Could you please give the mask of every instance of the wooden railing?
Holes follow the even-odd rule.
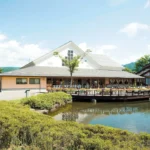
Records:
[[[100,90],[102,91],[96,90],[80,90],[72,91],[68,91],[66,92],[72,95],[85,96],[144,96],[142,95],[146,96],[150,96],[150,90],[141,90],[137,91],[133,90],[134,91],[125,90],[121,90],[117,89],[119,90],[115,90],[109,89],[111,90]]]

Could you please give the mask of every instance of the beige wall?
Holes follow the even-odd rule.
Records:
[[[45,90],[46,86],[46,77],[2,77],[2,90],[5,89],[23,89],[30,88],[28,89],[32,88],[31,89],[33,88],[38,89],[42,89],[44,88]],[[27,84],[16,84],[16,78],[27,78],[28,82]],[[29,84],[29,78],[40,78],[40,84]]]

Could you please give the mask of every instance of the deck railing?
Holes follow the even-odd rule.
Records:
[[[140,91],[134,90],[131,91],[127,90],[118,90],[120,89],[116,90],[111,90],[112,89],[108,90],[100,90],[102,91],[98,90],[82,90],[68,91],[66,92],[72,95],[85,96],[144,96],[142,95],[146,96],[150,96],[150,90],[138,90]]]

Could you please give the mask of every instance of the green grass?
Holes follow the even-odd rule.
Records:
[[[86,125],[80,124],[73,122],[57,121],[53,120],[50,116],[41,114],[30,110],[29,106],[22,106],[21,104],[17,104],[13,102],[4,101],[0,101],[0,149],[7,149],[11,147],[12,149],[17,150],[21,149],[28,150],[70,150],[114,150],[112,149],[119,150],[140,150],[140,146],[142,150],[149,150],[148,142],[150,141],[150,134],[142,133],[144,134],[136,134],[126,131],[109,127],[106,127],[98,125]]]

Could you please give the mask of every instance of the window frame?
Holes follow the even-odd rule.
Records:
[[[28,78],[16,78],[16,85],[17,84],[24,84],[28,84]],[[22,81],[22,79],[26,79],[26,82],[24,83]],[[21,82],[19,83],[17,81],[19,79],[21,79]]]
[[[40,78],[33,78],[29,78],[29,84],[40,84],[41,82]],[[39,83],[35,83],[35,79],[39,79]],[[31,83],[31,79],[32,81],[34,79],[34,83]]]

